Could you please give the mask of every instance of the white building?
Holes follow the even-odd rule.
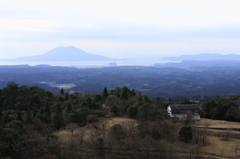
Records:
[[[175,116],[181,119],[182,120],[187,120],[185,119],[190,118],[194,120],[200,120],[200,113],[201,109],[198,104],[179,104],[175,105],[169,105],[167,109],[168,112],[171,117]]]

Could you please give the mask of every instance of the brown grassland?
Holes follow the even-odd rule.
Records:
[[[240,129],[240,123],[234,122],[223,121],[206,119],[202,119],[194,124],[196,127],[201,128],[207,127],[208,135],[206,140],[204,144],[200,143],[196,144],[194,138],[189,142],[187,143],[180,140],[178,133],[183,124],[177,123],[174,129],[174,134],[173,132],[174,140],[170,143],[164,145],[167,146],[171,149],[171,147],[175,147],[175,151],[179,154],[178,158],[205,158],[212,159],[210,158],[221,159],[236,158],[240,158],[240,132],[233,129]],[[84,132],[84,140],[91,140],[91,138],[95,133],[103,137],[108,136],[110,129],[114,124],[119,124],[123,125],[128,122],[133,122],[134,124],[133,136],[138,133],[137,126],[140,122],[136,120],[123,116],[125,117],[108,117],[107,124],[104,129],[98,124],[99,129],[97,131],[94,126],[94,125],[90,123],[83,127],[78,128],[74,130],[73,135],[69,130],[65,130],[58,131],[54,133],[61,139],[63,145],[68,143],[71,140],[78,140],[80,132]],[[160,145],[166,142],[159,140]],[[140,140],[135,143],[141,142]]]

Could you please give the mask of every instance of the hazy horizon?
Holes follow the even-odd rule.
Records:
[[[168,56],[175,56],[205,53],[234,54],[240,54],[240,20],[238,16],[240,12],[237,0],[225,1],[208,0],[196,1],[185,0],[181,1],[171,0],[163,0],[157,1],[153,0],[147,1],[138,0],[124,1],[110,1],[106,0],[98,1],[94,0],[90,1],[79,0],[59,1],[30,1],[24,0],[20,1],[14,0],[12,1],[2,1],[0,5],[1,12],[0,19],[1,23],[0,30],[0,51],[1,49],[0,59],[9,59],[26,56],[40,55],[50,50],[59,46],[74,46],[92,54],[106,56],[112,58],[160,58]]]

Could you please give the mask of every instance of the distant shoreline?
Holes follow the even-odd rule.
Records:
[[[117,64],[117,66],[151,66],[156,63],[166,63],[166,61],[162,61],[158,59],[128,59],[126,60],[118,60],[100,61],[58,61],[60,62],[52,61],[36,61],[28,62],[24,61],[20,62],[6,61],[0,61],[0,65],[28,65],[32,66],[41,65],[60,66],[72,67],[83,68],[89,68],[100,67],[104,67],[109,66],[108,64],[113,62]]]

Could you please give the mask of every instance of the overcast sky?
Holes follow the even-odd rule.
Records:
[[[240,4],[239,0],[139,0],[41,0],[37,1],[29,0],[0,0],[0,59],[14,58],[22,56],[40,55],[56,47],[65,46],[74,46],[93,54],[103,55],[114,58],[153,57],[159,58],[165,56],[172,56],[186,54],[211,53],[232,54],[240,54]]]

